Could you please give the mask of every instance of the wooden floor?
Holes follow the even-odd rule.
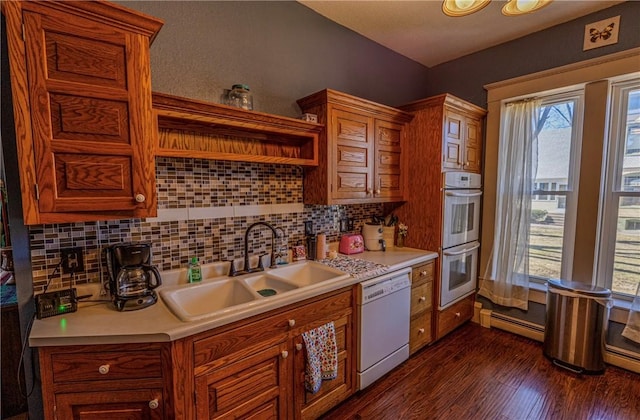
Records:
[[[327,420],[350,419],[451,419],[455,420],[476,419],[554,419],[580,420],[585,419],[640,419],[640,375],[609,365],[603,375],[578,375],[554,366],[542,355],[542,344],[513,334],[468,323],[435,344],[422,350],[395,370],[363,391],[358,393],[322,417]]]

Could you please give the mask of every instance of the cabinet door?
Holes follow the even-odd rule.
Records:
[[[240,358],[237,362],[226,364],[221,367],[196,376],[195,381],[195,390],[197,419],[225,419],[229,418],[258,419],[282,419],[287,418],[287,391],[290,385],[287,381],[290,360],[286,343],[280,343],[257,351],[250,357]]]
[[[331,198],[336,199],[361,199],[370,198],[373,186],[373,167],[374,163],[373,156],[374,149],[373,134],[373,118],[339,109],[331,108],[330,133],[333,157],[330,161],[335,165],[331,170]]]
[[[462,159],[464,135],[464,116],[449,109],[445,109],[444,117],[443,138],[443,158],[442,165],[443,169],[462,169]]]
[[[56,419],[92,420],[159,420],[164,418],[164,409],[161,389],[133,389],[135,390],[116,391],[61,393],[56,395]]]
[[[155,214],[155,195],[154,146],[156,133],[152,121],[149,63],[149,40],[145,36],[126,32],[105,24],[71,15],[60,14],[52,11],[50,16],[25,10],[24,16],[25,40],[33,134],[38,207],[40,213],[55,213],[117,211],[127,215],[143,217]]]
[[[467,118],[465,122],[465,134],[464,143],[465,147],[464,160],[464,170],[480,173],[481,171],[482,145],[482,125],[480,120],[469,118]]]
[[[404,197],[404,183],[403,174],[401,171],[403,132],[403,125],[379,120],[375,120],[375,170],[374,193],[375,198],[395,199],[402,200]]]
[[[294,341],[296,351],[294,367],[294,384],[295,418],[310,419],[316,418],[350,396],[354,391],[354,381],[353,374],[355,349],[352,337],[353,333],[352,326],[352,314],[342,316],[334,321],[336,336],[336,342],[338,350],[338,373],[335,379],[323,381],[320,390],[314,394],[307,391],[304,385],[305,381],[306,351],[304,347],[304,341],[301,335],[295,336]],[[316,324],[309,327],[316,327]]]

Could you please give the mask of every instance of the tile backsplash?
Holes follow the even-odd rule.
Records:
[[[147,242],[152,244],[152,261],[161,271],[184,267],[192,256],[197,256],[202,263],[229,260],[243,257],[244,232],[252,222],[265,221],[284,230],[289,246],[304,242],[304,222],[312,219],[315,232],[326,232],[329,241],[335,241],[340,237],[339,222],[342,218],[354,219],[354,232],[374,214],[382,214],[382,205],[376,204],[337,206],[303,205],[303,169],[295,166],[207,160],[199,159],[157,157],[156,162],[156,186],[158,194],[158,219],[133,219],[34,226],[30,228],[31,252],[34,292],[41,293],[60,260],[60,249],[79,247],[83,250],[85,271],[76,275],[75,284],[107,281],[106,267],[102,254],[104,247],[121,242]],[[255,230],[249,242],[254,256],[270,249],[270,233],[262,228]],[[50,287],[69,286],[69,275],[55,274]]]

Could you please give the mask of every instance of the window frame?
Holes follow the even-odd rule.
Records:
[[[640,191],[624,191],[624,177],[622,167],[626,149],[626,127],[628,94],[632,90],[637,90],[640,86],[640,78],[637,73],[622,78],[611,80],[609,96],[609,127],[605,151],[603,155],[604,167],[604,174],[599,221],[598,235],[599,249],[597,250],[596,269],[597,274],[595,284],[612,290],[617,233],[618,213],[621,198],[632,197],[640,198]],[[628,301],[633,300],[633,295],[611,291],[616,299]]]
[[[573,265],[574,248],[577,214],[579,187],[579,178],[584,108],[584,88],[569,87],[564,91],[537,95],[543,98],[541,107],[553,105],[570,101],[574,102],[573,118],[571,135],[570,158],[567,183],[565,190],[561,190],[557,187],[561,184],[556,183],[556,190],[538,188],[543,184],[552,185],[551,181],[538,182],[536,189],[532,191],[531,201],[551,201],[551,197],[565,197],[565,216],[563,229],[562,250],[562,259],[560,267],[560,278],[571,278]],[[529,273],[529,283],[545,284],[549,278],[533,275]]]

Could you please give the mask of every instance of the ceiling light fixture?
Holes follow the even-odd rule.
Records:
[[[456,17],[460,17],[472,14],[482,9],[488,5],[491,0],[444,0],[442,6],[443,13],[449,16]],[[502,7],[502,14],[506,16],[517,16],[530,13],[536,11],[549,4],[553,0],[510,0]]]
[[[533,12],[538,10],[549,4],[553,0],[510,0],[502,7],[502,14],[506,16],[516,16]]]
[[[490,0],[444,0],[442,7],[443,13],[449,16],[455,17],[459,17],[468,15],[476,12],[483,8],[489,4]]]

